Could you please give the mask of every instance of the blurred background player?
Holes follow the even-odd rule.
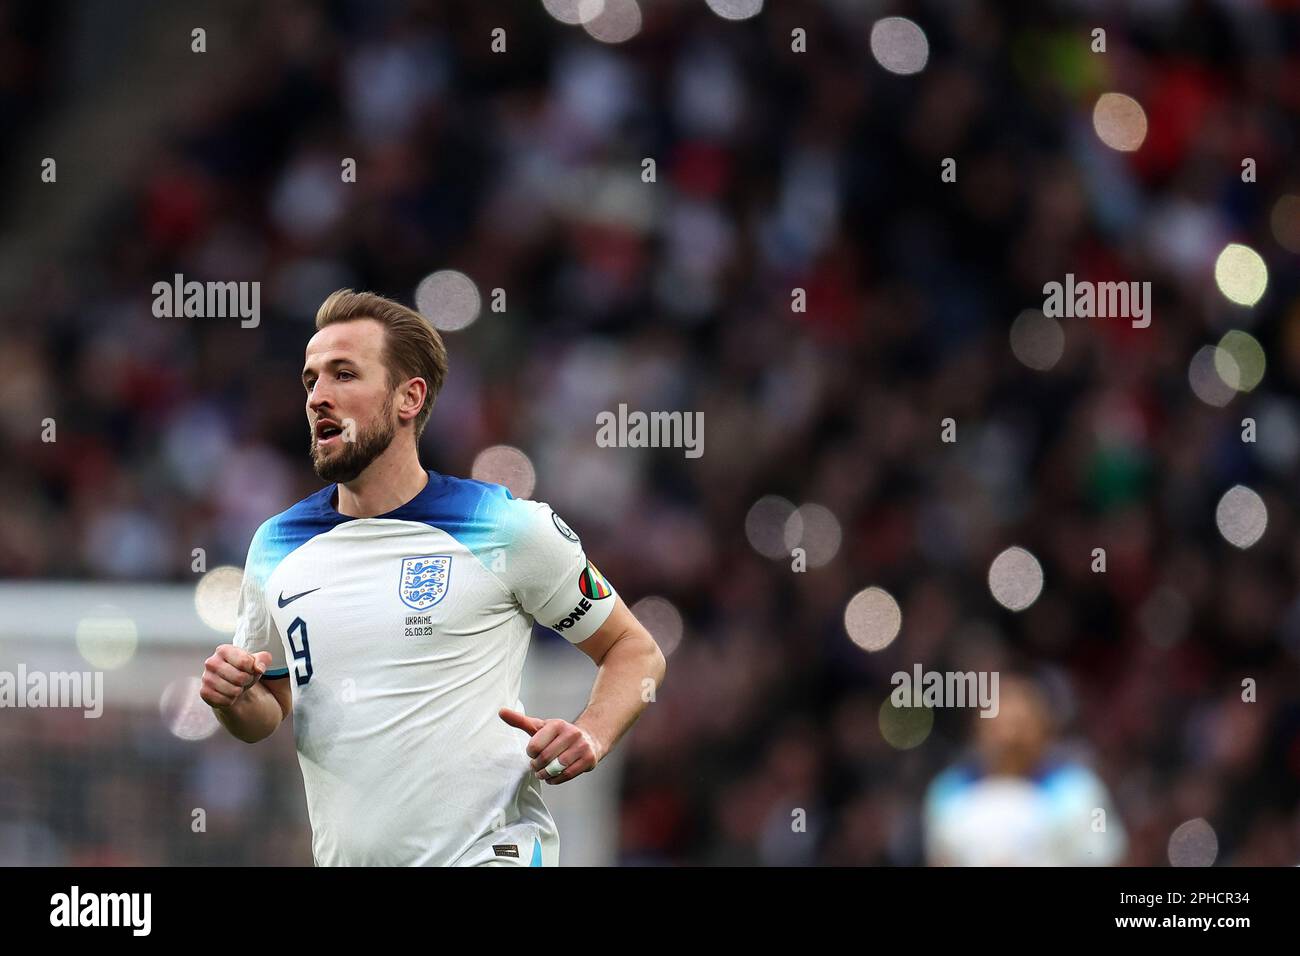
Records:
[[[1105,786],[1095,773],[1057,744],[1057,729],[1045,690],[1030,678],[1005,675],[1000,684],[1000,710],[994,718],[975,717],[975,753],[938,775],[927,790],[924,811],[927,861],[933,865],[965,866],[1032,865],[1065,866],[1112,865],[1122,858],[1128,841]]]

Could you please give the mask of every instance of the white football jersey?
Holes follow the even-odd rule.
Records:
[[[929,785],[924,804],[924,820],[928,861],[933,865],[974,866],[1108,866],[1118,864],[1127,849],[1127,836],[1102,780],[1083,764],[1065,758],[1045,761],[1030,777],[988,775],[974,759],[946,769]]]
[[[286,679],[292,688],[294,732],[312,829],[313,855],[316,865],[558,865],[558,835],[525,750],[529,735],[499,719],[502,706],[525,712],[518,691],[534,618],[577,644],[593,634],[612,612],[616,593],[586,557],[578,537],[545,503],[516,499],[499,485],[430,473],[426,486],[414,499],[387,514],[363,519],[337,512],[333,484],[263,523],[252,540],[244,572],[234,644],[251,652],[270,651],[273,660],[263,680]]]

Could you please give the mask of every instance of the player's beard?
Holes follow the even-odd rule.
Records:
[[[342,443],[331,455],[321,455],[313,430],[310,450],[313,467],[319,478],[327,482],[344,483],[354,480],[380,455],[388,448],[396,434],[392,397],[388,396],[380,414],[371,427],[359,430],[355,441]]]

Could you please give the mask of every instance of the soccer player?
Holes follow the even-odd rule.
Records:
[[[585,554],[578,535],[545,503],[516,499],[503,486],[427,472],[418,460],[417,444],[448,367],[441,337],[418,312],[376,295],[340,289],[321,304],[302,372],[314,470],[329,485],[261,524],[249,546],[233,643],[220,646],[206,662],[200,695],[230,734],[250,743],[265,739],[291,712],[318,865],[558,865],[558,832],[542,798],[540,783],[561,784],[593,769],[636,720],[665,674],[665,660],[656,643]],[[592,658],[598,669],[588,705],[574,721],[527,716],[518,695],[533,619],[557,631]]]
[[[926,855],[931,865],[964,866],[1104,866],[1119,864],[1127,848],[1126,832],[1102,780],[1087,765],[1054,744],[1058,727],[1044,689],[1032,678],[1005,674],[1001,682],[999,711],[994,718],[976,717],[975,753],[936,776],[927,790],[924,806]]]

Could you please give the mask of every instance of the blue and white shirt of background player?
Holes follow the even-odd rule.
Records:
[[[616,594],[588,560],[577,535],[545,503],[516,499],[502,486],[430,473],[426,486],[411,502],[378,517],[352,518],[338,512],[333,484],[261,524],[249,547],[233,643],[247,651],[273,654],[265,680],[287,679],[292,687],[294,732],[311,822],[313,856],[317,865],[558,865],[558,834],[525,751],[529,735],[504,723],[497,714],[501,706],[524,711],[518,692],[534,619],[576,644],[594,633],[614,609]]]
[[[1085,765],[1062,752],[1049,755],[1027,777],[990,775],[977,757],[962,761],[939,774],[928,788],[922,805],[927,861],[932,865],[963,866],[1107,866],[1119,864],[1127,848],[1127,835],[1103,781]]]

